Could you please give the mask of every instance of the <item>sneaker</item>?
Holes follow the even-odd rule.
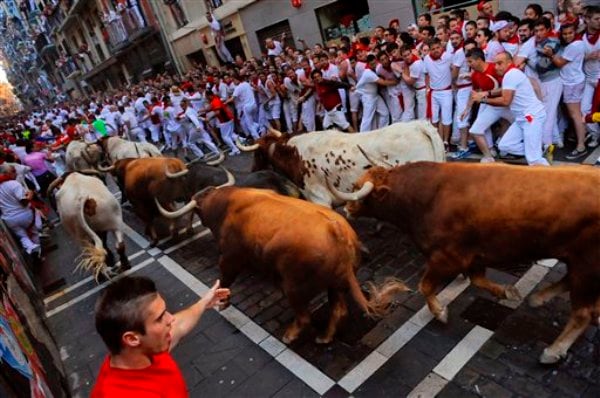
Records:
[[[515,155],[508,153],[500,153],[499,158],[499,159],[506,160],[516,160],[521,159],[524,157],[522,156]]]
[[[496,160],[492,157],[483,157],[480,159],[480,163],[494,163],[495,161]]]
[[[498,156],[498,154],[495,148],[490,148],[489,151],[493,158],[499,157]]]
[[[232,150],[228,152],[228,155],[231,156],[236,156],[241,154],[241,151],[237,150]]]
[[[565,156],[566,159],[571,160],[575,160],[585,156],[587,153],[587,149],[584,149],[580,151],[578,149],[574,149],[572,152]]]
[[[562,149],[563,147],[564,149],[564,141],[562,139],[558,139],[555,144],[556,146],[557,147]]]
[[[471,152],[470,148],[464,148],[458,147],[456,152],[453,153],[452,158],[455,159],[462,159],[468,156]]]
[[[594,148],[598,146],[599,144],[598,137],[594,137],[592,136],[587,144],[588,147],[590,148]]]

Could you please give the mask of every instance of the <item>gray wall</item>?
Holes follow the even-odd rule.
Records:
[[[247,36],[249,45],[253,55],[260,55],[260,46],[255,31],[282,21],[287,19],[293,34],[296,47],[301,45],[295,40],[299,37],[304,39],[310,46],[323,40],[320,31],[316,15],[314,10],[325,5],[335,2],[337,0],[304,0],[302,6],[298,9],[292,7],[290,0],[260,1],[260,0],[239,11],[241,16]]]
[[[536,3],[540,5],[545,10],[550,10],[554,13],[556,13],[556,0],[499,0],[499,9],[510,12],[520,18],[523,16],[523,13],[526,6],[531,3]]]
[[[405,30],[408,24],[416,22],[413,5],[411,0],[398,0],[392,1],[372,0],[368,0],[372,26],[374,27],[379,25],[387,27],[392,19],[398,19],[402,30]]]

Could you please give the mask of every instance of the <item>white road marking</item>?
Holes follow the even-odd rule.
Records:
[[[143,249],[145,249],[149,247],[150,246],[150,242],[137,232],[127,225],[128,224],[123,223],[123,232],[132,240],[139,246]]]
[[[158,245],[161,245],[167,242],[173,238],[172,236],[168,236],[158,241]],[[201,221],[196,221],[196,222],[192,224],[192,228],[195,228],[202,225]],[[188,227],[185,227],[176,232],[179,234],[182,234],[186,232],[187,228]]]
[[[46,315],[48,318],[59,313],[68,308],[76,304],[94,294],[99,291],[103,290],[111,281],[106,281],[101,284],[96,286],[88,291],[77,297],[47,312]],[[121,278],[126,275],[133,273],[143,268],[156,260],[154,258],[150,258],[122,273],[113,278],[112,281],[117,280]]]
[[[76,283],[67,287],[52,295],[44,299],[44,304],[47,305],[53,301],[78,288],[85,284],[86,284],[94,280],[93,276],[89,276]],[[127,257],[129,261],[133,260],[146,252],[143,250],[141,250]],[[114,266],[120,266],[120,260]]]
[[[487,329],[479,326],[475,326],[440,362],[407,396],[409,398],[428,397],[432,397],[438,394],[456,375],[465,365],[493,335],[493,331]]]
[[[338,383],[343,388],[351,394],[370,377],[434,318],[426,305],[425,305],[416,313],[361,362],[343,377]],[[437,295],[441,303],[446,306],[462,293],[469,285],[468,279],[458,277]]]
[[[522,298],[523,299],[533,290],[546,275],[549,271],[549,268],[546,266],[535,264],[516,282],[514,286],[519,292]],[[505,306],[510,308],[515,309],[521,304],[523,300],[501,300],[500,299],[499,303]]]
[[[222,316],[238,329],[252,341],[257,344],[302,381],[309,386],[319,394],[322,395],[335,385],[334,381],[310,363],[288,348],[251,319],[233,306],[230,307],[218,313]],[[204,284],[181,266],[176,261],[165,255],[157,261],[174,276],[199,296],[204,295],[210,288]],[[202,232],[207,235],[210,230],[206,230]]]

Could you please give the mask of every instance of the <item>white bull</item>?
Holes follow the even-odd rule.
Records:
[[[353,191],[354,183],[372,166],[392,167],[410,162],[423,161],[445,162],[445,153],[443,143],[436,129],[428,121],[413,121],[405,123],[397,123],[384,128],[363,133],[350,134],[332,130],[302,134],[290,137],[273,130],[252,146],[237,145],[243,150],[256,150],[253,171],[264,169],[271,167],[285,175],[297,185],[307,200],[329,207],[340,205],[344,203],[331,193],[327,184],[327,179],[340,191]]]
[[[121,263],[120,270],[129,269],[130,265],[126,255],[123,234],[122,210],[118,202],[101,180],[95,177],[73,172],[66,175],[54,181],[48,189],[49,194],[62,183],[56,195],[57,208],[61,221],[67,232],[81,244],[83,250],[77,267],[92,272],[97,279],[101,273],[108,277],[112,272],[107,267],[114,267],[114,258],[111,252],[106,248],[107,232],[112,232],[116,240],[116,247]]]
[[[107,137],[109,138],[104,138],[99,141],[104,151],[111,163],[115,162],[122,159],[131,158],[162,157],[163,156],[159,149],[153,144],[146,142],[135,142],[126,140],[119,137]]]
[[[76,140],[69,143],[65,151],[65,159],[67,171],[76,171],[94,169],[101,160],[101,149],[99,145],[94,143],[87,143],[80,140]]]

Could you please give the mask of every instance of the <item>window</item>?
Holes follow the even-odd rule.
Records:
[[[326,42],[330,40],[338,39],[342,36],[351,36],[359,32],[368,31],[371,29],[371,24],[367,0],[357,0],[350,2],[338,2],[316,9],[315,11],[320,28],[322,37]]]
[[[223,5],[224,0],[206,0],[207,8],[208,10],[215,9]]]
[[[188,23],[185,13],[181,5],[179,0],[163,0],[164,4],[168,7],[175,23],[178,29],[184,26]]]
[[[413,2],[415,13],[415,18],[419,15],[425,13],[431,13],[433,14],[450,10],[456,8],[463,8],[474,12],[470,12],[471,16],[477,15],[476,6],[479,0],[413,0]]]

